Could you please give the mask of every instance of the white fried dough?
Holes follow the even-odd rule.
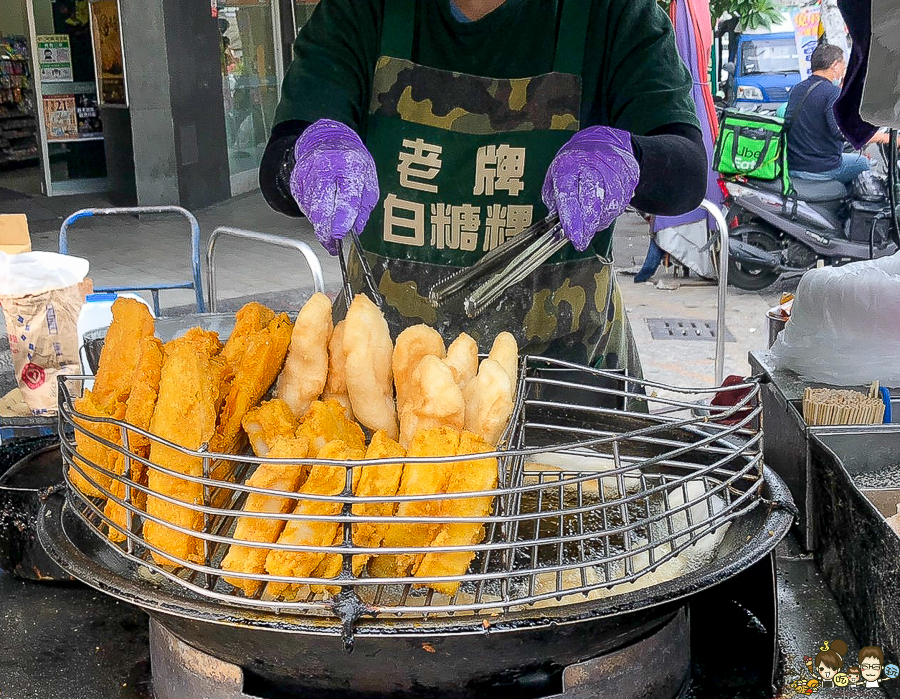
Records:
[[[432,328],[424,324],[419,324],[405,329],[398,335],[395,345],[392,360],[393,377],[396,390],[398,412],[402,412],[404,406],[411,392],[412,375],[423,356],[431,355],[441,358],[446,357],[444,342],[440,334]]]
[[[416,434],[427,429],[443,427],[461,431],[465,420],[466,405],[462,391],[457,383],[451,370],[440,358],[432,355],[425,355],[412,373],[411,386],[412,392],[401,413],[400,422],[400,443],[404,448],[408,448]]]
[[[335,325],[328,347],[329,357],[329,366],[327,379],[322,395],[322,401],[335,400],[344,408],[348,418],[353,418],[349,397],[347,389],[344,352],[343,347],[344,327],[345,321],[342,320]]]
[[[491,446],[496,446],[512,414],[514,393],[508,374],[498,362],[488,358],[482,361],[476,377],[467,385],[466,396],[465,429],[478,436]]]
[[[353,413],[360,423],[373,431],[384,430],[389,438],[396,439],[399,435],[396,408],[394,401],[392,374],[392,359],[393,347],[388,326],[380,310],[365,295],[357,294],[350,305],[345,320],[343,343],[347,389]]]
[[[478,368],[478,346],[474,339],[466,333],[461,333],[449,346],[446,357],[444,361],[451,370],[458,385],[463,389],[476,375]]]
[[[517,389],[518,377],[518,348],[517,343],[513,335],[508,332],[501,332],[496,337],[489,354],[488,358],[498,363],[504,370],[507,374],[510,380],[512,394],[515,395]]]
[[[287,403],[296,417],[301,418],[308,409],[311,403],[320,396],[325,386],[329,368],[328,345],[333,331],[331,302],[325,294],[318,292],[309,299],[300,311],[292,331],[291,342],[283,370],[277,381],[277,396]]]

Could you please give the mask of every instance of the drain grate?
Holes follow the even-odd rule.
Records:
[[[717,325],[716,321],[681,318],[645,318],[653,339],[672,340],[701,340],[714,341],[717,336]],[[735,343],[735,339],[726,326],[725,331],[725,341]]]

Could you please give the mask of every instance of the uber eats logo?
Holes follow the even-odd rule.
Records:
[[[740,140],[735,155],[735,166],[737,169],[746,170],[752,169],[757,164],[763,149],[763,144],[751,141]]]

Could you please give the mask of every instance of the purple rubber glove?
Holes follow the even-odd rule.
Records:
[[[542,189],[542,198],[551,213],[558,212],[563,231],[577,250],[585,251],[595,234],[605,229],[626,209],[634,194],[639,178],[639,166],[635,158],[629,132],[605,126],[595,126],[577,132],[559,151],[549,167]]]
[[[352,228],[357,234],[361,233],[380,197],[375,162],[359,137],[350,127],[332,120],[321,119],[307,127],[298,139],[294,148],[295,164],[290,177],[290,191],[300,209],[312,224],[317,238],[331,255],[338,254],[338,241],[343,239]]]

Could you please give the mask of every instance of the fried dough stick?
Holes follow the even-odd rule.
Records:
[[[508,332],[501,332],[496,336],[490,352],[488,358],[498,363],[504,370],[510,379],[512,396],[516,395],[518,380],[518,347],[514,336]]]
[[[319,516],[332,516],[340,513],[342,506],[339,501],[331,501],[303,499],[303,494],[337,496],[344,490],[346,482],[346,467],[339,465],[314,465],[298,494],[299,499],[293,513],[297,514]],[[337,522],[309,520],[290,520],[277,540],[279,544],[318,546],[331,546],[342,526]],[[277,576],[309,577],[323,561],[327,554],[311,551],[290,551],[274,549],[267,554],[265,565],[266,573]],[[316,458],[346,462],[352,459],[362,459],[364,451],[350,449],[347,444],[339,440],[334,440],[325,445],[318,453]],[[288,599],[294,598],[300,588],[295,584],[270,582],[267,587],[266,595]]]
[[[267,456],[270,448],[277,438],[283,438],[292,437],[299,426],[299,422],[285,402],[278,398],[262,403],[257,407],[247,412],[241,423],[248,436],[250,443],[255,455],[262,458]]]
[[[397,494],[404,468],[403,463],[363,466],[354,493],[359,496],[392,496]],[[352,533],[354,546],[373,548],[380,546],[390,525],[388,522],[365,522],[353,527]],[[388,437],[384,431],[378,431],[373,436],[365,456],[366,459],[389,459],[402,457],[407,454],[401,445]],[[362,517],[381,517],[393,515],[396,508],[397,502],[386,502],[357,503],[352,506],[352,514]],[[353,562],[353,573],[358,576],[365,565],[373,555],[355,555]]]
[[[390,438],[397,439],[399,433],[393,393],[392,364],[393,347],[387,322],[379,309],[365,295],[357,294],[350,305],[345,321],[343,345],[348,393],[354,415],[362,425],[374,431],[384,430]]]
[[[234,376],[219,415],[216,433],[210,445],[210,451],[221,453],[237,453],[243,449],[241,423],[249,410],[257,404],[275,380],[285,360],[291,336],[291,324],[286,314],[280,314],[272,319],[266,328],[250,332],[247,336],[243,355],[232,362]],[[222,477],[224,469],[216,467],[213,472],[215,477]]]
[[[307,474],[308,467],[287,462],[260,464],[245,485],[295,493],[300,487]],[[275,543],[285,527],[285,521],[265,518],[239,517],[233,536],[237,540],[265,543]],[[265,574],[265,561],[270,549],[244,546],[232,544],[221,565],[223,570],[257,574]],[[296,499],[249,492],[243,511],[276,514],[287,513],[295,507]],[[274,439],[268,454],[269,458],[308,458],[309,442],[306,438],[279,438]],[[259,580],[224,577],[225,581],[244,592],[249,597],[254,596],[264,584]]]
[[[267,327],[275,317],[274,311],[257,302],[250,302],[242,307],[235,315],[235,326],[222,351],[222,355],[234,366],[238,364],[241,358],[245,353],[251,335]]]
[[[465,412],[465,429],[477,435],[490,445],[496,446],[511,417],[514,405],[513,385],[510,381],[509,376],[499,363],[488,358],[482,361],[476,377],[468,384],[466,393],[468,397]]]
[[[227,388],[231,367],[223,357],[211,355],[209,349],[220,350],[215,334],[199,331],[166,343],[158,400],[151,422],[150,432],[164,439],[191,450],[197,450],[213,438],[220,406]],[[175,558],[197,563],[203,563],[205,549],[200,539],[147,519],[143,531],[145,540],[160,549],[164,554],[153,552],[153,558],[160,564],[173,563],[165,554],[169,554]],[[203,485],[150,469],[147,482],[151,491],[194,505],[203,503]],[[147,496],[147,514],[187,529],[202,530],[205,518],[201,512],[169,503],[156,497]],[[193,476],[202,476],[202,459],[187,455],[154,441],[150,450],[150,461],[174,471]]]
[[[403,463],[396,464],[381,464],[361,467],[353,494],[360,496],[392,496],[397,493],[403,470]],[[380,545],[389,523],[368,522],[353,526],[352,536],[354,546],[373,548]],[[377,431],[374,436],[365,455],[365,459],[387,459],[405,456],[405,451],[397,442],[389,438],[384,431]],[[391,516],[396,508],[395,502],[378,502],[376,503],[357,503],[352,506],[353,514],[361,516]],[[314,572],[314,576],[327,579],[336,577],[340,572],[343,562],[342,556],[336,554],[327,555]],[[352,568],[354,576],[360,575],[371,554],[353,556]],[[335,594],[341,590],[339,586],[312,585],[311,590],[315,593]],[[343,527],[338,527],[333,545],[340,545],[343,541]]]
[[[87,431],[75,430],[76,452],[76,460],[79,467],[86,473],[83,477],[73,465],[69,469],[69,477],[76,488],[88,497],[106,497],[98,486],[110,490],[111,477],[91,467],[89,463],[111,470],[111,461],[115,452],[90,436],[95,435],[117,445],[121,444],[121,436],[119,427],[111,424],[74,418],[75,423]],[[123,402],[112,403],[109,409],[102,406],[95,395],[89,390],[85,390],[83,396],[74,402],[74,410],[91,418],[111,418],[119,420],[124,418],[127,405]]]
[[[142,342],[141,356],[133,376],[132,389],[127,401],[124,419],[126,423],[144,430],[149,430],[151,419],[157,402],[163,358],[163,345],[156,337],[145,337]],[[127,509],[112,500],[107,500],[104,512],[107,517],[125,530],[127,527]],[[150,453],[150,440],[142,435],[129,431],[129,451],[144,458],[148,458]],[[147,485],[147,466],[136,459],[130,459],[130,480],[143,485]],[[125,473],[125,462],[124,455],[118,452],[111,452],[111,470],[120,475]],[[134,488],[131,492],[131,505],[140,510],[144,510],[146,503],[146,494]],[[113,480],[111,484],[111,492],[122,500],[126,498],[125,484],[119,480]],[[110,526],[109,537],[113,542],[122,542],[126,537]]]
[[[110,411],[115,413],[115,404],[126,400],[132,388],[132,378],[142,352],[142,339],[154,335],[154,321],[149,309],[142,303],[132,298],[118,298],[112,305],[113,320],[106,334],[93,387],[94,402]]]
[[[334,400],[312,402],[300,425],[296,432],[297,436],[303,436],[310,440],[310,454],[317,454],[327,443],[337,440],[344,442],[351,450],[364,452],[366,448],[364,433],[358,424],[348,419],[341,405]]]
[[[321,398],[323,401],[332,400],[340,403],[349,419],[353,419],[352,409],[347,389],[344,352],[343,347],[344,327],[345,321],[342,320],[335,325],[328,347],[329,361],[328,374]]]
[[[447,493],[475,492],[494,490],[498,482],[498,464],[494,457],[455,463],[446,489]],[[416,577],[428,578],[446,576],[465,575],[476,551],[432,552],[425,554],[414,573]],[[440,523],[438,531],[432,542],[431,546],[461,546],[479,544],[485,537],[485,528],[481,523],[475,522]],[[453,517],[486,517],[491,514],[493,499],[490,495],[470,498],[449,499],[441,502],[440,516]],[[462,432],[457,455],[469,455],[493,451],[493,447],[470,432]],[[458,592],[459,582],[433,582],[420,585],[451,596]]]
[[[300,311],[293,328],[289,349],[283,370],[278,379],[277,388],[277,395],[289,405],[293,413],[299,418],[306,412],[311,402],[319,398],[325,386],[329,367],[328,344],[333,331],[331,302],[325,294],[318,292],[309,299]]]
[[[396,390],[396,404],[398,413],[401,413],[408,399],[415,391],[412,385],[412,375],[422,358],[428,355],[433,355],[439,358],[444,358],[446,353],[442,337],[436,330],[424,324],[420,324],[406,328],[398,335],[393,351],[391,363],[394,383]]]
[[[472,337],[465,333],[461,333],[451,344],[447,350],[445,362],[452,372],[455,380],[461,389],[465,390],[466,385],[474,378],[477,373],[479,360],[477,344]]]
[[[465,422],[466,406],[462,391],[456,381],[452,370],[438,357],[431,355],[425,355],[413,372],[410,382],[411,394],[401,413],[400,420],[401,431],[399,441],[401,445],[409,445],[417,434],[423,430],[443,426],[462,431]]]
[[[397,493],[401,496],[412,495],[439,494],[445,491],[454,465],[450,463],[406,463]],[[413,440],[407,453],[407,457],[456,456],[459,446],[459,432],[446,427],[438,427],[418,432]],[[425,547],[432,541],[440,523],[398,523],[389,525],[383,539],[383,547]],[[415,553],[379,555],[370,564],[370,573],[376,577],[402,577],[412,570],[423,554]],[[406,517],[433,517],[440,511],[441,501],[437,499],[401,501],[397,507],[396,515]]]

